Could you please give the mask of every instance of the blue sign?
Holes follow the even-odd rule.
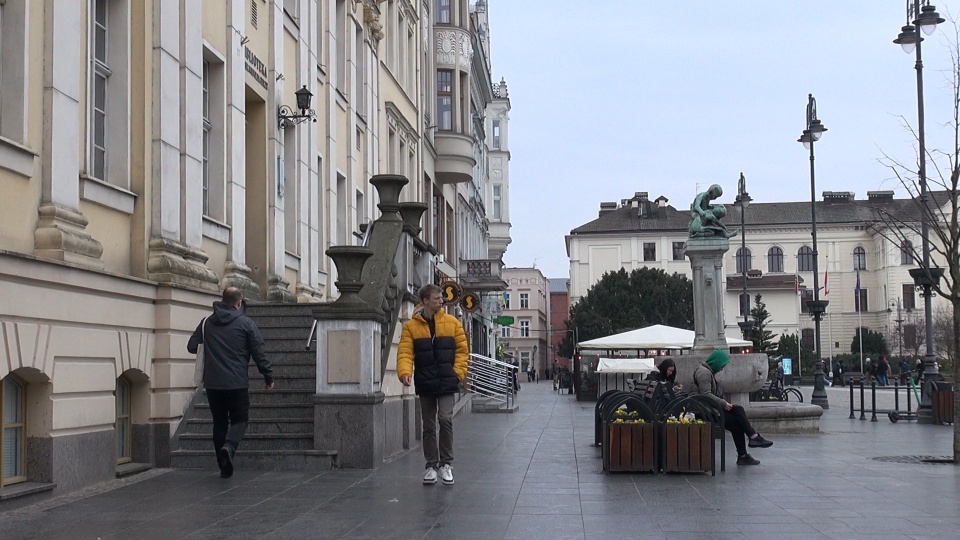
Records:
[[[792,358],[782,357],[781,360],[783,368],[784,375],[792,375]]]

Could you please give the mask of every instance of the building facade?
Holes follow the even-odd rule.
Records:
[[[514,319],[512,324],[499,326],[499,344],[506,355],[518,360],[522,371],[527,371],[533,366],[540,374],[547,373],[550,341],[548,281],[537,268],[517,268],[509,267],[504,269],[503,275],[508,287],[503,294],[503,314]]]
[[[572,367],[570,359],[562,357],[559,353],[561,344],[565,337],[569,337],[576,344],[576,329],[568,328],[566,324],[570,317],[569,289],[570,285],[570,279],[549,278],[549,330],[550,340],[548,360],[550,367],[557,366]]]
[[[892,351],[902,344],[906,355],[922,350],[923,302],[909,274],[922,241],[915,226],[918,214],[913,199],[895,199],[892,192],[869,192],[864,200],[848,192],[825,192],[816,204],[821,298],[830,301],[821,324],[821,349],[824,357],[848,353],[857,328],[862,326],[885,334]],[[775,335],[799,333],[804,348],[814,349],[814,323],[808,315],[805,300],[813,300],[813,260],[809,202],[751,203],[745,213],[745,232],[731,238],[724,264],[726,278],[724,298],[725,327],[739,331],[737,323],[743,320],[743,299],[752,307],[759,295],[772,316],[767,327]],[[677,210],[663,197],[651,201],[646,192],[639,192],[627,200],[601,203],[598,218],[572,230],[565,240],[570,263],[570,302],[573,306],[605,272],[650,267],[691,277],[690,263],[683,254],[690,217],[688,209]],[[740,207],[727,203],[726,228],[740,230]],[[881,215],[892,215],[906,225],[895,233]],[[747,297],[743,298],[743,269],[747,269]]]
[[[461,0],[148,0],[8,1],[0,2],[0,304],[0,366],[3,442],[0,446],[0,494],[53,489],[61,493],[113,477],[122,463],[169,464],[169,442],[194,394],[192,357],[186,353],[186,340],[224,286],[239,286],[249,302],[325,302],[337,297],[335,267],[324,252],[332,245],[361,245],[378,200],[369,178],[376,174],[400,174],[410,179],[401,200],[426,203],[419,247],[433,255],[437,278],[455,279],[491,298],[502,284],[499,261],[509,241],[509,222],[502,217],[491,231],[489,216],[509,205],[505,190],[496,204],[490,170],[505,170],[504,149],[493,147],[494,120],[509,112],[506,84],[492,85],[486,3]],[[489,261],[477,270],[467,261]],[[478,330],[494,340],[490,326]],[[384,388],[395,397],[402,389]],[[491,154],[501,158],[492,169]]]

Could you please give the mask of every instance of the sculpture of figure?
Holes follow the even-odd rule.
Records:
[[[711,204],[711,201],[716,199],[723,194],[721,185],[713,184],[704,192],[698,194],[691,205],[691,222],[688,228],[689,237],[716,237],[729,238],[735,235],[736,231],[730,233],[720,220],[726,215],[726,208],[721,204]]]

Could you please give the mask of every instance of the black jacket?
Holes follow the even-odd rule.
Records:
[[[189,340],[187,347],[188,351],[195,354],[200,343],[205,345],[203,382],[205,387],[209,389],[230,390],[248,388],[249,382],[247,367],[252,356],[267,385],[272,383],[272,368],[264,353],[264,341],[255,323],[238,309],[218,301],[213,304],[214,312],[200,324],[206,323],[203,330],[199,324]]]

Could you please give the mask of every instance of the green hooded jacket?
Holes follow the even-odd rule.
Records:
[[[715,374],[722,370],[730,361],[729,354],[725,351],[717,348],[706,360],[705,362],[712,372],[714,374]]]

